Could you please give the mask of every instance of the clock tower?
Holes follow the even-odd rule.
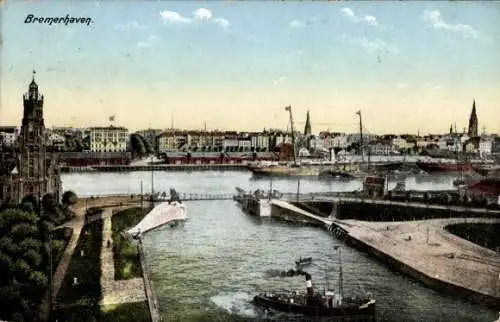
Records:
[[[39,92],[37,83],[35,81],[35,71],[33,71],[33,77],[27,92],[23,96],[23,115],[19,140],[19,175],[22,181],[22,187],[21,196],[31,194],[37,198],[40,198],[47,193],[54,193],[59,200],[60,194],[60,179],[57,172],[54,167],[54,158],[48,158],[46,151],[46,139],[43,112],[44,96]]]

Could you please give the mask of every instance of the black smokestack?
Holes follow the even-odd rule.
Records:
[[[306,288],[308,295],[313,295],[312,277],[310,273],[305,272],[306,282]]]

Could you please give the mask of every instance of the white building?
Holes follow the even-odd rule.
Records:
[[[492,152],[493,143],[493,139],[489,138],[481,138],[479,142],[479,148],[478,150],[481,155],[490,155]]]
[[[47,140],[47,144],[58,150],[60,150],[64,149],[65,143],[65,138],[63,135],[53,132],[52,132],[48,134]]]
[[[239,138],[238,141],[238,148],[241,148],[245,150],[250,150],[251,148],[251,142],[252,142],[250,138]]]
[[[261,133],[254,133],[250,135],[251,141],[251,147],[252,147],[259,150],[268,150],[269,148],[270,140],[269,142],[269,137],[267,134]]]
[[[239,137],[236,135],[226,135],[224,138],[223,144],[223,148],[227,151],[229,149],[234,148],[238,148],[239,144]]]
[[[320,151],[324,150],[323,138],[319,136],[315,136],[311,138],[310,145],[313,150]]]
[[[121,127],[110,126],[108,127],[94,127],[90,128],[90,150],[93,152],[125,152],[127,149],[129,138],[129,133],[127,128]]]
[[[407,142],[407,140],[403,138],[399,137],[397,137],[392,139],[392,145],[397,149],[406,149],[413,148],[414,144],[412,143]]]
[[[188,136],[186,132],[181,130],[169,129],[162,133],[157,137],[158,147],[158,152],[161,153],[172,152],[187,149],[188,140]]]
[[[2,144],[6,146],[6,147],[10,147],[14,145],[19,135],[19,130],[17,127],[13,126],[4,126],[0,127],[0,144]]]
[[[348,137],[347,135],[337,135],[332,138],[332,140],[331,144],[333,148],[337,148],[344,149],[348,147],[349,146]]]

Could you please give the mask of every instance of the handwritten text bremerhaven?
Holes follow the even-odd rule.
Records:
[[[25,23],[35,23],[52,25],[53,24],[66,24],[64,25],[73,24],[84,24],[89,25],[93,23],[93,19],[88,17],[81,17],[77,18],[69,16],[69,14],[64,17],[36,17],[32,14],[28,14],[24,22]]]

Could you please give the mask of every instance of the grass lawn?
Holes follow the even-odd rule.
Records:
[[[143,301],[144,302],[126,303],[118,305],[112,305],[100,308],[98,307],[90,307],[83,305],[69,307],[57,310],[57,316],[54,316],[54,320],[57,319],[60,321],[75,322],[90,322],[101,321],[105,322],[109,321],[126,322],[150,322],[151,320],[147,302]]]
[[[150,314],[147,303],[145,300],[144,302],[128,303],[121,304],[119,305],[107,306],[101,309],[101,317],[102,321],[106,320],[111,321],[122,321],[124,322],[128,321],[147,322],[151,321]]]
[[[142,277],[139,255],[136,246],[127,239],[120,234],[124,231],[131,228],[140,222],[149,211],[149,209],[145,209],[138,207],[126,209],[112,216],[112,222],[113,253],[115,270],[115,280],[121,280]]]
[[[101,272],[100,265],[100,257],[102,241],[102,234],[103,220],[98,220],[83,227],[76,247],[68,267],[65,278],[56,299],[56,303],[63,305],[69,305],[82,304],[92,307],[98,306],[101,295],[100,276]],[[72,285],[75,277],[77,278],[77,285]],[[83,249],[83,256],[80,255]]]

